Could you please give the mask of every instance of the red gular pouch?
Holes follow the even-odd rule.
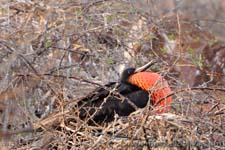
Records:
[[[152,106],[154,106],[156,111],[155,112],[159,114],[162,113],[168,112],[170,109],[171,104],[172,100],[171,96],[167,97],[167,96],[171,94],[172,92],[168,84],[168,83],[160,74],[152,72],[139,72],[134,74],[129,77],[128,82],[132,84],[137,86],[143,90],[149,92],[151,95],[151,102]],[[158,102],[159,101],[161,102]]]

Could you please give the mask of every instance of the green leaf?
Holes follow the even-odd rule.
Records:
[[[162,47],[164,48],[160,48],[161,52],[164,54],[166,54],[168,50],[166,47]]]
[[[77,8],[75,11],[75,14],[79,17],[83,15],[83,12],[81,8]]]
[[[51,47],[53,44],[54,43],[50,40],[48,40],[44,43],[44,47],[47,48]]]
[[[218,42],[218,38],[214,37],[216,38],[210,40],[208,44],[210,47],[212,46]]]
[[[0,14],[6,14],[7,12],[6,8],[0,8]]]
[[[112,22],[113,18],[113,15],[108,15],[107,14],[106,19],[108,23]]]
[[[106,63],[110,65],[114,64],[115,62],[112,58],[108,58],[107,60],[106,58]]]
[[[202,71],[203,68],[203,61],[201,53],[193,62],[194,64],[198,66]]]
[[[169,40],[172,41],[176,39],[174,34],[169,34],[168,37]]]
[[[189,46],[186,50],[188,53],[191,59],[192,57],[193,59],[194,53],[194,49],[190,47]]]

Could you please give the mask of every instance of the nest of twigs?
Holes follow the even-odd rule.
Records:
[[[34,149],[36,148],[45,149],[121,149],[200,149],[214,148],[216,149],[224,147],[224,126],[223,121],[225,121],[224,113],[225,105],[217,103],[213,104],[209,101],[199,102],[199,104],[193,103],[193,99],[189,99],[187,98],[183,104],[179,102],[174,102],[173,108],[176,110],[176,114],[171,112],[162,114],[154,114],[152,109],[148,109],[148,107],[138,110],[127,117],[122,117],[116,116],[114,121],[110,123],[97,126],[88,126],[84,120],[80,120],[78,116],[79,108],[75,107],[74,103],[69,104],[61,111],[55,113],[33,124],[34,132],[31,137],[11,147],[13,148],[26,149]],[[23,130],[20,135],[26,135]],[[198,90],[198,94],[204,92]],[[210,108],[208,109],[208,104],[210,104]],[[207,112],[205,109],[207,107]]]

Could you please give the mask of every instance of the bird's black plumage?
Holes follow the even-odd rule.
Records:
[[[133,68],[129,68],[125,70],[124,70],[121,76],[121,78],[119,82],[111,82],[107,84],[103,87],[100,87],[95,90],[86,97],[82,99],[82,100],[78,102],[78,107],[80,107],[80,112],[79,117],[82,119],[87,119],[89,125],[102,124],[100,123],[113,121],[115,113],[119,115],[120,116],[127,116],[131,113],[135,111],[137,109],[134,107],[141,108],[145,107],[149,99],[149,94],[138,87],[129,83],[128,80],[129,76],[135,73],[135,69]]]

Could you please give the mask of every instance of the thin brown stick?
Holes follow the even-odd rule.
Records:
[[[158,100],[154,105],[155,106],[156,106],[165,99],[178,93],[185,92],[183,91],[197,90],[203,90],[218,91],[225,92],[225,88],[217,88],[203,87],[193,87],[189,88],[181,89],[175,92],[170,93],[172,94],[167,95],[164,97]]]

